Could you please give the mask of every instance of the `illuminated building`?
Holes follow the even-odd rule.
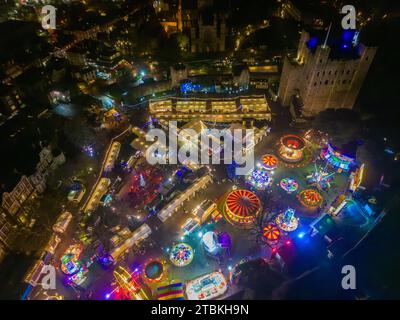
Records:
[[[25,108],[25,104],[22,100],[22,96],[20,91],[15,87],[7,85],[0,84],[0,121],[9,119],[15,116],[21,109]]]
[[[104,165],[104,169],[107,171],[108,171],[112,170],[115,164],[115,162],[119,154],[121,147],[121,143],[117,141],[116,141],[112,143],[111,147],[108,151],[107,157]]]
[[[93,192],[90,196],[84,208],[84,212],[86,213],[91,212],[96,209],[100,201],[103,196],[108,190],[109,187],[112,181],[108,178],[101,178],[99,182],[97,184]]]
[[[304,156],[303,153],[303,149],[305,148],[305,144],[304,140],[300,137],[295,135],[284,135],[280,140],[279,151],[279,155],[284,161],[292,163],[298,162],[302,161]]]
[[[230,222],[237,225],[242,226],[248,226],[252,224],[255,220],[261,210],[261,203],[259,199],[253,192],[246,190],[242,189],[238,189],[233,191],[229,193],[225,201],[225,218]]]
[[[297,21],[301,21],[301,11],[297,8],[294,5],[290,0],[283,0],[281,3],[279,8],[278,9],[278,16],[284,19],[288,18],[292,18]]]
[[[217,206],[212,200],[207,200],[205,201],[204,201],[197,207],[193,210],[193,213],[200,223],[204,223],[209,217],[210,215],[212,216],[216,210],[217,211],[218,211]]]
[[[346,195],[342,193],[333,201],[328,210],[328,213],[334,216],[338,215],[342,209],[346,206],[348,200]]]
[[[12,238],[12,226],[10,222],[11,222],[8,216],[0,208],[0,262],[1,262],[10,246]]]
[[[176,102],[176,112],[181,113],[205,113],[206,111],[206,101],[197,100],[193,100],[183,101],[180,100]]]
[[[144,223],[132,233],[132,236],[126,240],[120,245],[114,249],[112,250],[110,254],[113,260],[116,261],[128,250],[135,244],[145,239],[150,235],[152,231],[148,225]]]
[[[221,122],[237,122],[245,119],[264,120],[271,121],[271,111],[264,95],[253,95],[251,96],[241,96],[234,98],[224,98],[226,99],[216,98],[203,99],[195,98],[174,98],[151,100],[149,103],[149,111],[151,115],[162,120],[166,120],[189,121],[193,119],[206,121]]]
[[[236,101],[232,100],[217,100],[215,101],[211,101],[211,108],[212,112],[219,113],[234,113],[236,112],[238,108],[236,104]]]
[[[167,99],[165,100],[154,100],[149,103],[149,109],[150,113],[155,114],[160,113],[171,112],[172,110],[172,101],[171,99]]]
[[[351,173],[350,178],[350,184],[349,188],[351,191],[355,191],[361,184],[363,178],[364,170],[364,164],[361,165],[361,166]]]
[[[19,223],[26,224],[30,222],[27,215],[25,204],[27,200],[33,200],[37,198],[38,194],[43,193],[46,187],[47,178],[51,172],[64,163],[66,159],[62,151],[49,145],[44,147],[39,151],[38,156],[33,162],[23,164],[25,167],[20,169],[26,171],[26,175],[18,175],[13,174],[12,179],[7,187],[7,191],[2,193],[2,208]]]
[[[328,108],[338,109],[343,108],[352,109],[377,49],[376,47],[367,47],[361,44],[353,45],[352,40],[354,31],[344,30],[341,41],[330,38],[330,27],[327,33],[316,35],[303,31],[300,40],[296,57],[289,56],[285,58],[281,76],[278,96],[282,105],[288,106],[293,104],[295,98],[300,101],[299,105],[303,116],[312,116]]]

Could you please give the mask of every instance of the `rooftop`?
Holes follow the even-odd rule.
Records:
[[[310,28],[306,28],[306,30],[309,34],[310,38],[306,45],[310,51],[314,53],[318,46],[323,46],[326,39],[327,42],[327,46],[331,49],[329,57],[332,60],[351,60],[358,59],[360,55],[360,44],[356,41],[358,32],[357,30],[348,30],[338,29],[336,25],[335,28],[332,24],[332,26],[327,39],[328,30],[318,30]]]

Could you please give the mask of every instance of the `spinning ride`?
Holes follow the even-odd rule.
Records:
[[[164,268],[163,264],[159,261],[158,260],[154,260],[150,262],[145,265],[144,270],[144,277],[153,282],[157,282],[161,280],[163,276],[164,272]]]
[[[87,279],[86,275],[88,271],[85,265],[79,260],[82,250],[82,246],[78,244],[70,246],[64,253],[64,254],[61,258],[61,271],[68,276],[66,280],[69,285],[80,285]]]
[[[229,222],[237,225],[244,226],[248,226],[252,224],[259,213],[261,209],[261,203],[258,197],[252,192],[247,190],[242,189],[238,189],[229,193],[226,199],[225,204],[225,216]]]
[[[323,200],[323,198],[321,194],[317,191],[313,189],[306,189],[302,191],[301,191],[298,197],[300,202],[305,206],[308,207],[315,208],[321,205]]]
[[[291,193],[297,191],[299,186],[296,180],[295,180],[291,178],[283,178],[280,182],[280,184],[281,188],[285,190],[286,192]]]
[[[300,137],[296,135],[293,135],[289,134],[291,135],[286,135],[282,137],[280,141],[279,152],[279,156],[285,161],[291,163],[296,163],[302,161],[304,156],[303,151],[304,147],[305,149],[305,144],[304,140]]]
[[[270,187],[272,183],[273,179],[270,177],[270,173],[264,170],[259,170],[255,169],[249,177],[248,180],[251,186],[258,190],[264,190]]]
[[[277,157],[271,154],[267,154],[262,157],[262,163],[264,168],[268,170],[274,170],[277,166],[279,161],[278,161]]]
[[[273,242],[277,241],[280,237],[280,233],[281,233],[279,229],[275,224],[269,223],[263,229],[263,236],[265,240],[269,242]]]
[[[183,267],[189,265],[192,261],[194,256],[194,252],[191,246],[185,243],[178,243],[172,247],[170,254],[170,260],[175,266],[179,267]]]
[[[295,210],[291,208],[287,208],[286,211],[282,213],[277,216],[275,221],[279,228],[284,231],[287,232],[291,232],[297,229],[298,225],[298,220],[295,216]]]
[[[321,167],[314,164],[314,171],[306,177],[309,184],[316,187],[320,190],[324,190],[329,189],[331,185],[329,184],[332,182],[334,173],[335,172],[331,173],[328,172],[326,167],[324,168]]]
[[[321,158],[325,159],[329,165],[336,169],[339,173],[343,171],[346,172],[350,170],[354,165],[356,160],[352,157],[345,155],[339,151],[334,149],[331,144],[327,144],[327,146],[321,150]]]
[[[138,274],[134,272],[130,273],[128,270],[121,266],[114,270],[113,274],[115,281],[114,285],[116,286],[112,293],[108,295],[115,294],[115,298],[119,300],[133,299],[134,300],[148,300],[149,298],[145,291],[143,289],[139,282],[139,278]]]

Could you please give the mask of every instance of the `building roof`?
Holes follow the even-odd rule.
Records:
[[[240,76],[240,75],[244,70],[248,69],[247,65],[243,64],[237,64],[232,67],[232,74],[235,76]]]
[[[197,133],[201,133],[202,130],[205,130],[209,128],[204,124],[204,122],[200,120],[193,120],[182,126],[180,130],[185,129],[192,129],[196,131]]]
[[[54,127],[59,123],[51,119],[35,119],[31,122],[27,122],[27,118],[20,117],[16,119],[6,123],[0,127],[0,136],[4,138],[0,146],[0,153],[7,156],[2,156],[2,170],[0,170],[0,193],[11,191],[19,181],[22,175],[28,176],[32,174],[36,171],[36,166],[39,161],[39,153],[43,147],[47,146],[53,139],[55,135],[55,131]],[[57,149],[52,152],[58,153]]]
[[[332,217],[328,214],[325,214],[320,218],[312,224],[312,226],[321,236],[328,235],[336,234],[338,229],[336,224]]]
[[[334,60],[352,60],[360,58],[361,48],[359,44],[353,44],[353,39],[357,30],[344,30],[335,26],[337,25],[333,23],[327,39],[327,46],[330,48],[329,59]],[[322,30],[318,30],[311,28],[306,28],[305,32],[306,31],[309,33],[310,39],[307,43],[307,47],[314,53],[318,46],[322,46],[324,43],[328,33],[328,29]]]

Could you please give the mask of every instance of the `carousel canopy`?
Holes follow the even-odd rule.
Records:
[[[259,198],[255,194],[250,191],[246,190],[240,190],[240,189],[231,192],[226,199],[226,203],[228,210],[238,216],[244,217],[253,216],[257,214],[261,206]]]
[[[277,166],[278,162],[278,160],[276,156],[269,154],[267,154],[262,157],[262,162],[265,167],[269,169],[275,168]]]

